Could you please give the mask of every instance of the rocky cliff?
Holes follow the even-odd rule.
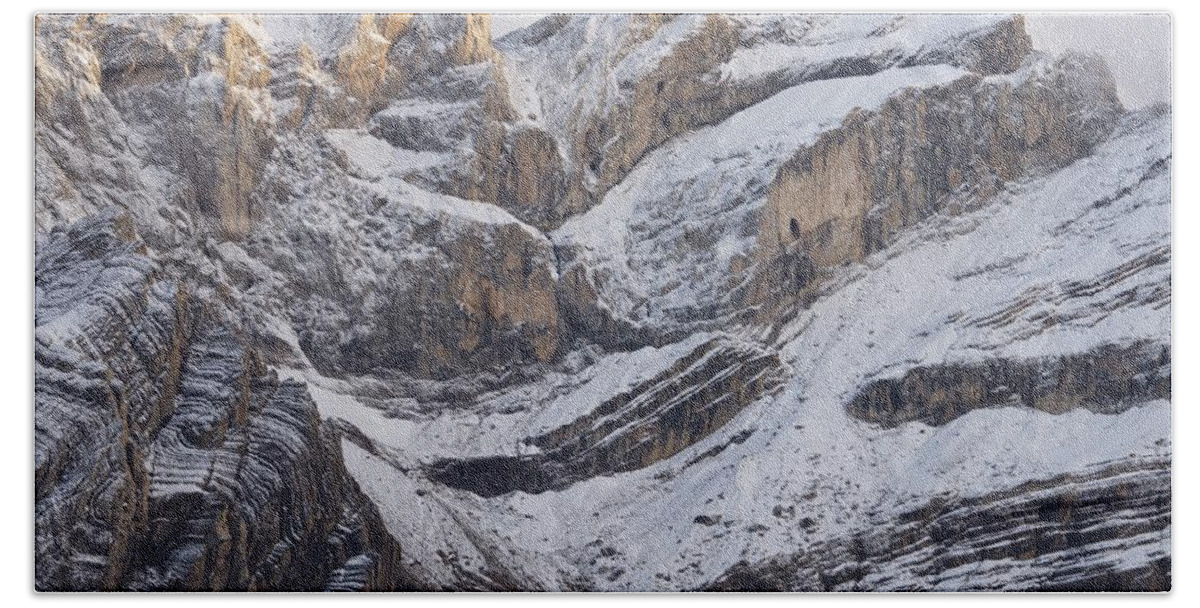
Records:
[[[434,463],[429,474],[434,481],[489,497],[519,490],[532,494],[567,487],[574,482],[602,475],[641,469],[677,454],[721,428],[749,404],[780,386],[786,373],[776,356],[745,344],[738,344],[716,337],[696,347],[653,378],[614,396],[583,416],[543,434],[522,440],[537,451],[532,455],[489,457],[459,461],[447,460]]]
[[[35,335],[37,421],[35,426],[36,526],[36,585],[41,590],[167,589],[186,590],[399,589],[419,586],[405,574],[400,545],[384,532],[378,512],[344,471],[337,432],[323,425],[304,385],[279,379],[216,306],[193,294],[188,282],[170,278],[148,256],[127,217],[108,214],[51,232],[38,244]]]
[[[849,590],[1162,590],[1170,587],[1171,331],[1171,112],[1166,106],[1128,112],[1102,59],[1035,51],[1019,15],[552,15],[495,40],[488,15],[153,15],[39,15],[35,21],[35,558],[38,589]]]
[[[996,590],[1101,592],[1170,587],[1171,557],[1160,547],[1170,525],[1170,479],[1167,461],[1120,461],[1094,471],[1032,482],[1011,489],[965,500],[941,496],[892,520],[873,522],[875,527],[815,546],[809,551],[756,564],[739,562],[705,590],[734,591],[849,591]],[[1101,550],[1073,551],[1079,545],[1112,542],[1138,547],[1137,564],[1114,565]]]

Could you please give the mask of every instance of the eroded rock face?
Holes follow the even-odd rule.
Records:
[[[1008,181],[1059,167],[1085,155],[1115,126],[1121,107],[1106,67],[1090,58],[1069,57],[1054,64],[1027,68],[1039,73],[1014,86],[971,76],[929,91],[905,93],[890,100],[878,113],[851,115],[840,128],[828,133],[782,166],[768,192],[760,227],[758,257],[764,273],[747,295],[747,303],[774,312],[781,291],[804,289],[821,270],[860,260],[890,243],[898,231],[942,210],[950,202],[970,196],[987,199]]]
[[[1017,406],[1030,407],[1053,414],[1061,414],[1081,407],[1099,413],[1114,414],[1155,399],[1169,399],[1171,394],[1170,346],[1147,344],[1135,344],[1127,347],[1107,346],[1092,352],[1049,359],[1022,361],[991,359],[978,364],[945,365],[933,368],[920,367],[909,371],[901,378],[872,381],[846,405],[851,416],[890,427],[917,420],[936,426],[943,425],[971,410],[988,407]]]
[[[191,298],[185,285],[165,278],[145,255],[128,218],[108,215],[54,231],[40,244],[37,256],[35,486],[36,586],[42,590],[209,590],[390,589],[414,586],[402,570],[400,546],[384,532],[378,513],[343,470],[338,434],[322,428],[314,405],[303,384],[280,380],[230,326],[218,307]]]
[[[280,15],[263,16],[264,26],[273,39],[272,56],[275,95],[289,111],[281,120],[281,127],[290,129],[362,128],[375,115],[397,99],[418,98],[434,91],[429,88],[430,81],[461,67],[491,62],[495,57],[490,35],[490,15],[460,15],[362,14],[310,20]]]
[[[92,167],[71,168],[79,151],[56,131],[48,113],[61,106],[65,64],[78,85],[70,103],[90,102],[111,127],[114,150],[87,157],[113,160],[115,188],[82,197],[80,213],[111,199],[141,211],[154,206],[139,196],[166,197],[183,213],[160,210],[168,226],[157,216],[137,221],[149,240],[177,245],[212,229],[222,238],[246,240],[266,216],[280,216],[275,163],[288,164],[290,153],[275,154],[275,146],[320,139],[322,129],[344,133],[349,157],[327,172],[356,174],[355,162],[376,162],[392,177],[458,197],[494,203],[542,229],[595,204],[649,153],[679,135],[725,118],[797,83],[877,73],[890,67],[946,62],[986,74],[1016,70],[1030,50],[1020,18],[986,20],[948,31],[939,45],[916,48],[894,33],[907,25],[901,17],[866,33],[882,42],[863,56],[802,55],[792,64],[746,72],[744,55],[786,44],[823,49],[828,31],[847,27],[840,20],[643,15],[549,21],[497,52],[486,17],[445,15],[365,15],[323,20],[277,16],[149,16],[48,21],[46,26],[78,41],[78,52],[43,62],[41,85],[48,145],[44,191],[68,191],[78,181],[94,189],[94,180],[79,178]],[[804,176],[785,168],[770,187],[756,254],[731,260],[718,287],[735,292],[729,302],[702,301],[677,313],[683,323],[754,313],[761,322],[795,301],[792,292],[826,267],[870,252],[897,230],[926,216],[956,186],[994,173],[1019,176],[1042,160],[996,137],[1017,137],[1055,163],[1076,154],[1095,129],[1077,129],[1046,107],[1077,100],[1050,93],[977,93],[970,88],[1004,89],[1004,84],[982,85],[978,78],[941,92],[915,91],[891,104],[877,121],[861,115],[792,161],[797,168],[815,160],[838,174]],[[610,317],[614,308],[585,267],[565,268],[556,305],[587,338],[618,346],[651,342],[627,319]],[[539,115],[521,102],[524,52],[557,54],[557,48],[592,30],[615,37],[614,55],[594,58],[589,45],[557,60],[596,63],[562,83],[562,98]],[[969,152],[938,142],[867,163],[883,175],[850,174],[844,164],[867,137],[875,153],[899,142],[950,137],[961,126],[945,113],[967,114],[986,102],[997,104],[995,133],[988,154],[1009,155],[967,168]],[[545,361],[558,315],[539,297],[527,314],[517,314],[511,324],[529,323],[547,335],[531,348]],[[489,324],[482,304],[458,322],[468,335],[448,337],[439,345],[487,343],[489,331],[470,336],[476,323]],[[840,193],[821,190],[821,180],[855,190],[839,194],[856,199],[832,212],[788,192],[802,191],[829,202]],[[710,251],[723,237],[721,228],[686,234],[685,248]],[[960,159],[945,177],[912,163]],[[164,168],[154,184],[140,183],[136,167],[147,163]],[[1081,78],[1065,66],[1050,90],[1068,88]],[[447,374],[443,362],[400,366],[424,374]],[[1039,133],[1077,133],[1077,142],[1041,142]],[[359,351],[375,358],[413,358],[363,345]],[[751,183],[740,199],[749,202],[762,186]],[[376,182],[380,173],[355,175]],[[463,292],[461,302],[480,298]]]
[[[919,55],[921,62],[932,62],[943,61],[963,67],[974,73],[985,75],[1007,74],[1019,69],[1033,49],[1032,39],[1025,29],[1025,16],[1015,15],[1010,18],[1001,21],[990,27],[963,37],[946,50],[936,50],[931,53]]]
[[[39,122],[48,133],[38,141],[47,156],[39,180],[60,199],[75,189],[97,187],[81,176],[106,170],[125,191],[146,189],[136,179],[137,165],[153,164],[184,179],[186,186],[170,189],[173,205],[200,212],[224,238],[241,239],[248,235],[265,202],[251,198],[279,135],[299,130],[356,129],[370,126],[372,117],[400,101],[468,108],[456,132],[439,133],[442,149],[454,152],[433,170],[411,172],[410,177],[447,194],[509,205],[523,218],[559,199],[564,187],[557,145],[536,127],[513,128],[503,65],[491,42],[489,15],[369,15],[309,22],[306,18],[186,15],[39,17],[37,88]],[[74,167],[65,148],[73,144],[103,155],[109,166]],[[69,220],[95,209],[97,195],[85,190]],[[71,47],[51,48],[50,40],[72,40]],[[402,148],[406,142],[387,138]]]
[[[372,104],[382,92],[386,79],[390,78],[398,83],[403,78],[403,74],[389,73],[389,69],[393,70],[402,69],[389,62],[389,53],[396,40],[412,26],[412,16],[400,14],[382,15],[367,14],[360,17],[355,26],[352,40],[338,51],[334,72],[335,78],[348,96],[364,104]],[[311,52],[311,48],[305,45],[301,47]]]
[[[268,86],[271,74],[268,57],[258,38],[247,29],[256,26],[236,17],[178,16],[147,15],[116,18],[113,22],[98,20],[93,33],[106,96],[129,123],[139,125],[148,145],[167,156],[155,158],[189,180],[179,204],[198,209],[215,223],[222,234],[232,238],[244,237],[251,229],[251,196],[273,144],[274,130],[273,104]]]
[[[543,130],[533,127],[502,128],[498,124],[493,130],[482,132],[476,144],[478,177],[474,183],[465,186],[459,194],[468,199],[494,201],[517,216],[536,225],[547,226],[547,219],[559,214],[558,207],[566,192],[566,180],[562,159],[555,140]]]
[[[605,200],[595,212],[579,215],[551,234],[559,245],[564,276],[577,286],[568,296],[595,294],[602,306],[571,302],[593,328],[650,325],[660,328],[707,327],[705,323],[739,321],[772,324],[788,309],[804,303],[833,268],[857,261],[891,243],[899,232],[939,213],[953,213],[988,200],[1010,184],[1061,167],[1084,156],[1113,129],[1122,110],[1106,67],[1092,58],[1069,56],[1055,61],[1032,51],[1018,18],[952,36],[934,49],[889,48],[891,32],[907,25],[899,21],[864,34],[872,51],[829,58],[801,43],[795,63],[777,67],[755,63],[770,54],[763,50],[814,38],[838,24],[739,24],[742,45],[709,73],[722,75],[701,88],[744,97],[698,103],[692,117],[711,114],[713,126],[683,125],[686,135],[658,139],[636,155],[639,161],[618,171],[620,184],[605,190],[600,179],[589,180]],[[620,227],[608,244],[587,236],[613,221]],[[604,150],[620,149],[621,138],[614,135]],[[840,99],[858,88],[857,105]],[[823,113],[840,104],[846,108],[828,116]],[[791,141],[773,134],[791,131]]]
[[[762,563],[739,563],[705,589],[715,591],[921,591],[944,590],[1075,591],[1168,591],[1171,587],[1171,557],[1165,552],[1171,519],[1169,460],[1128,460],[1086,472],[1033,481],[1010,489],[969,498],[939,497],[918,508],[865,530],[803,552]],[[1105,557],[1102,547],[1108,542],[1143,548],[1141,563],[1117,566]]]
[[[567,86],[579,89],[578,98],[566,93],[560,107],[542,108],[560,116],[545,117],[566,147],[561,151],[568,159],[568,187],[560,203],[532,223],[553,227],[599,203],[611,188],[621,182],[646,154],[681,133],[716,123],[791,86],[818,80],[875,74],[890,67],[948,63],[985,75],[1016,71],[1032,48],[1020,16],[944,33],[947,39],[932,48],[913,48],[901,38],[890,35],[904,27],[904,16],[881,22],[877,30],[852,33],[883,41],[862,55],[844,56],[822,52],[828,33],[847,26],[831,15],[790,19],[776,16],[694,15],[647,15],[548,19],[508,42],[506,48],[520,56],[522,44],[565,56],[551,61],[574,61],[574,65],[545,69],[571,71]],[[772,45],[810,46],[814,52],[797,55],[792,62],[766,68],[756,64],[744,74],[745,57],[767,55]],[[595,55],[588,47],[556,49],[561,40],[580,35],[612,38],[613,52]]]
[[[487,498],[515,491],[534,493],[560,489],[595,476],[641,469],[671,457],[718,430],[749,404],[779,387],[788,373],[775,354],[718,337],[700,345],[657,376],[607,400],[592,411],[563,426],[523,441],[540,451],[532,456],[499,456],[460,461],[439,461],[430,466],[431,478],[452,487],[469,490]]]
[[[344,175],[345,158],[329,142],[294,140],[283,145],[259,196],[279,201],[283,208],[265,220],[272,230],[245,243],[248,250],[281,274],[277,279],[292,297],[286,301],[271,293],[263,293],[293,320],[301,348],[317,367],[332,374],[397,371],[428,379],[552,360],[559,353],[560,341],[554,256],[550,243],[540,233],[493,206],[438,196],[397,181],[373,183]],[[281,250],[279,242],[298,245]]]
[[[439,244],[451,256],[453,271],[446,273],[435,272],[435,266],[419,263],[405,266],[417,279],[410,285],[388,293],[380,308],[362,311],[380,331],[354,339],[342,348],[339,368],[363,374],[379,367],[392,368],[423,377],[446,377],[498,364],[507,365],[549,360],[558,352],[557,315],[554,298],[554,285],[543,244],[531,239],[520,227],[510,226],[483,238],[468,235]],[[315,345],[310,350],[315,361],[339,356]],[[497,248],[507,254],[493,256]]]
[[[53,19],[39,16],[35,19],[34,82],[35,108],[34,121],[36,226],[39,231],[46,231],[58,224],[75,220],[113,206],[139,206],[147,201],[136,193],[143,187],[138,174],[139,165],[131,150],[130,133],[102,90],[102,67],[94,46],[93,29],[94,17],[83,17]]]
[[[35,44],[36,354],[36,585],[46,589],[606,589],[1161,589],[1169,586],[1170,200],[1170,120],[1159,110],[1124,117],[1105,67],[1080,56],[1051,59],[1032,51],[1020,17],[996,15],[556,15],[493,42],[487,17],[458,15],[39,16]],[[938,247],[957,252],[960,264],[937,265]]]
[[[201,268],[207,274],[226,274],[228,284],[277,316],[291,307],[267,286],[290,288],[303,302],[294,318],[315,363],[335,373],[390,368],[422,376],[440,376],[553,357],[559,348],[553,255],[544,239],[512,218],[480,222],[466,214],[451,222],[421,220],[396,234],[385,224],[412,211],[378,210],[372,201],[403,200],[394,187],[358,168],[360,141],[373,144],[365,160],[385,161],[379,154],[434,151],[445,155],[433,168],[390,175],[465,196],[524,208],[557,200],[563,179],[554,142],[535,128],[512,129],[502,67],[491,43],[488,17],[445,15],[365,15],[311,22],[301,17],[280,25],[281,16],[138,15],[107,18],[100,16],[39,20],[38,111],[39,221],[73,220],[109,206],[126,207],[148,240],[188,267],[189,250],[209,255],[221,248],[224,268]],[[341,213],[330,220],[344,228],[365,218],[371,228],[365,238],[310,224],[292,213],[319,194]],[[402,121],[404,103],[441,106],[458,120],[454,129]],[[368,256],[354,248],[362,239],[412,254]],[[282,352],[292,338],[264,319],[261,328]],[[276,249],[273,232],[308,245],[291,256]],[[344,255],[365,259],[370,275],[338,267]],[[331,128],[354,140],[335,151],[323,132]],[[298,264],[309,272],[289,285],[271,272],[288,272]],[[388,145],[358,130],[367,126]],[[243,247],[267,262],[244,258]],[[211,237],[242,244],[217,246]],[[308,26],[329,31],[305,33]]]
[[[706,77],[715,68],[728,60],[737,44],[736,26],[723,16],[709,15],[697,29],[672,47],[668,55],[646,74],[638,74],[636,80],[621,82],[626,102],[615,105],[608,113],[582,117],[576,129],[573,152],[574,164],[582,170],[576,172],[564,204],[566,210],[575,213],[586,210],[597,202],[607,190],[620,181],[646,152],[672,136],[694,126],[708,123],[731,112],[713,99],[720,95]],[[632,49],[654,37],[658,30],[669,24],[673,17],[660,15],[631,16],[623,48]]]

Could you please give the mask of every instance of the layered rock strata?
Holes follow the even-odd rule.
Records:
[[[35,483],[36,587],[42,590],[286,590],[414,588],[420,584],[404,574],[400,545],[384,532],[378,513],[343,469],[338,434],[323,426],[304,385],[279,379],[212,304],[191,298],[187,284],[166,277],[146,254],[128,218],[108,215],[53,231],[38,245],[35,335],[36,378]]]

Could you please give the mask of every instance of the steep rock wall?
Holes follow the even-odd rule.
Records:
[[[264,221],[272,229],[249,240],[247,250],[270,267],[287,271],[285,289],[295,296],[279,305],[295,327],[301,346],[314,364],[329,374],[364,373],[379,370],[438,378],[551,360],[560,352],[559,316],[556,298],[557,277],[551,244],[535,230],[494,206],[435,195],[396,181],[382,187],[347,175],[345,157],[326,140],[293,139],[282,144],[258,195],[279,202],[279,209]],[[297,245],[282,253],[276,245],[282,241]]]
[[[736,53],[784,41],[795,43],[787,33],[775,37],[767,33],[779,26],[769,17],[725,15],[692,16],[644,14],[628,16],[611,61],[616,90],[603,89],[601,107],[589,109],[596,100],[583,100],[576,104],[564,140],[570,142],[563,152],[569,159],[568,187],[556,208],[533,223],[549,228],[598,204],[612,187],[621,182],[645,155],[677,135],[720,121],[787,88],[811,81],[873,74],[889,68],[944,63],[959,66],[981,75],[1008,73],[1018,69],[1033,48],[1021,16],[1013,16],[928,49],[910,49],[895,40],[884,44],[877,52],[853,57],[824,57],[819,51],[797,58],[796,65],[742,78],[730,77],[729,66]],[[658,36],[670,41],[667,50],[638,68],[621,64],[628,56],[647,51],[638,47],[664,43]],[[691,19],[700,20],[684,35],[660,34],[667,28]],[[567,23],[548,34],[553,37]],[[813,46],[819,48],[823,42],[813,41]]]
[[[279,380],[243,342],[216,304],[193,299],[184,285],[164,278],[145,255],[128,218],[106,215],[53,231],[38,249],[35,330],[35,582],[40,590],[207,590],[390,589],[416,586],[403,570],[400,546],[385,532],[377,511],[346,473],[341,462],[339,436],[323,426],[304,385]]]
[[[877,112],[851,114],[838,129],[828,132],[781,167],[769,188],[760,224],[756,254],[758,269],[742,303],[760,308],[759,320],[768,321],[813,283],[822,271],[861,259],[891,242],[899,231],[967,199],[986,200],[1010,181],[1057,168],[1085,155],[1112,130],[1122,110],[1111,75],[1103,63],[1092,57],[1068,56],[1052,64],[1036,63],[1021,69],[1032,72],[1016,82],[971,75],[944,87],[901,93]]]
[[[146,15],[123,17],[110,23],[98,21],[94,35],[101,62],[103,89],[115,108],[133,124],[137,124],[148,145],[167,156],[153,159],[188,179],[179,203],[209,218],[224,237],[241,238],[249,233],[254,212],[250,198],[273,145],[275,122],[269,84],[271,73],[266,52],[250,29],[254,25],[236,17]]]
[[[615,105],[609,113],[582,117],[574,129],[572,156],[577,168],[562,206],[550,220],[555,225],[570,215],[584,211],[598,202],[606,191],[621,180],[646,152],[672,136],[698,125],[707,124],[732,112],[730,107],[746,107],[748,99],[739,104],[722,99],[708,74],[729,59],[737,44],[737,30],[727,17],[710,14],[695,32],[679,43],[651,70],[634,81],[619,83],[630,90],[624,92],[628,101]],[[633,18],[626,44],[631,47],[650,39],[655,31],[670,21],[671,16],[641,15]]]
[[[42,232],[58,224],[76,220],[109,207],[138,208],[148,203],[139,191],[143,186],[138,174],[140,163],[134,158],[129,130],[102,90],[103,78],[100,58],[95,49],[95,17],[87,16],[56,18],[37,16],[35,20],[34,80],[35,227]]]

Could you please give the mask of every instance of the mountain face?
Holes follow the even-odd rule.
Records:
[[[488,15],[154,15],[40,15],[35,22],[35,586],[41,590],[1168,590],[1171,586],[1171,108],[1124,109],[1104,60],[1084,55],[1049,56],[1033,49],[1020,15],[553,15],[494,41]]]

